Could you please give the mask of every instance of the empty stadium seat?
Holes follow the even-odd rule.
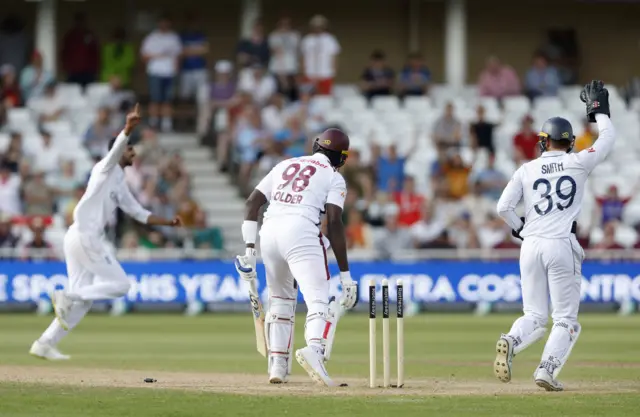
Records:
[[[100,103],[108,96],[111,91],[111,86],[107,83],[92,83],[87,86],[86,91],[86,98],[92,103],[96,103],[97,106]]]
[[[377,111],[397,111],[400,107],[400,103],[398,97],[394,96],[378,96],[373,98],[371,104],[373,109]]]
[[[366,99],[362,96],[358,95],[359,96],[347,96],[342,98],[338,100],[338,108],[348,111],[353,112],[357,112],[362,111],[367,109],[367,103]]]
[[[513,96],[509,97],[505,97],[503,100],[503,105],[505,113],[513,115],[517,117],[521,117],[529,112],[531,107],[530,100],[525,96]]]

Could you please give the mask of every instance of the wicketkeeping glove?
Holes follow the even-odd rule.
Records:
[[[580,99],[586,104],[586,111],[588,119],[592,123],[596,122],[595,118],[595,114],[605,114],[610,117],[609,94],[602,81],[598,80],[593,80],[590,84],[586,84],[580,95]]]
[[[519,218],[522,220],[523,224],[523,226],[518,230],[512,229],[511,233],[513,237],[517,238],[523,241],[524,239],[520,236],[520,232],[523,230],[525,218],[523,217]]]
[[[256,257],[257,253],[255,249],[247,248],[245,255],[240,255],[236,256],[234,263],[237,271],[242,279],[249,281],[257,278],[256,267]]]

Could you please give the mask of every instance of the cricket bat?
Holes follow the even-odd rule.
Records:
[[[249,294],[254,323],[256,338],[256,346],[257,350],[262,356],[267,357],[267,346],[265,334],[265,313],[260,298],[257,287],[257,279],[253,279],[250,281]]]

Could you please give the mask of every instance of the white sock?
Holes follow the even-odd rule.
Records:
[[[42,343],[48,344],[55,347],[69,332],[63,329],[57,319],[54,319],[53,321],[38,340]],[[77,302],[73,304],[69,313],[67,321],[70,329],[74,328],[78,324],[91,308],[93,302]]]
[[[536,328],[541,327],[540,321],[530,316],[525,315],[517,319],[513,324],[508,334],[513,337],[515,341],[517,346],[530,336]]]
[[[115,299],[126,295],[130,287],[129,281],[115,281],[111,282],[107,281],[108,282],[101,282],[82,287],[74,291],[66,293],[71,300],[78,301],[91,301]]]

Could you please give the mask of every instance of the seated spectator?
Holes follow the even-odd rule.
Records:
[[[154,230],[150,230],[144,233],[139,236],[139,241],[138,243],[141,248],[152,249],[157,249],[166,247],[167,243],[167,239],[161,232]]]
[[[95,122],[88,128],[84,135],[83,144],[91,156],[100,158],[104,155],[106,155],[109,141],[117,134],[117,129],[111,121],[109,108],[103,107],[98,110]]]
[[[205,249],[224,250],[224,238],[221,228],[207,226],[206,215],[204,212],[200,211],[196,213],[195,220],[195,230],[193,234],[193,241],[196,248]]]
[[[30,261],[37,260],[55,260],[56,258],[55,252],[52,245],[45,238],[45,226],[43,221],[40,217],[36,217],[31,220],[29,227],[32,233],[32,239],[21,247],[23,254],[21,258],[25,261],[30,260]]]
[[[482,248],[493,248],[504,240],[506,235],[510,236],[511,232],[505,224],[503,220],[494,213],[490,213],[485,223],[477,229],[478,240]]]
[[[127,250],[134,250],[139,249],[139,242],[140,238],[138,234],[133,230],[129,230],[123,234],[120,244],[121,248]]]
[[[363,209],[364,209],[364,218],[368,225],[375,229],[384,226],[386,216],[397,217],[398,211],[397,205],[389,199],[389,194],[379,191],[375,195],[373,200],[365,202]],[[397,226],[397,222],[393,224]]]
[[[13,233],[12,228],[12,221],[11,216],[0,212],[0,259],[4,260],[12,258],[13,251],[12,250],[17,248],[19,243],[19,238]]]
[[[399,210],[398,217],[398,225],[401,227],[407,227],[411,226],[420,220],[422,208],[425,200],[423,196],[415,191],[415,182],[414,177],[406,176],[401,190],[394,193],[394,198]]]
[[[0,213],[8,215],[18,215],[22,213],[20,196],[21,180],[20,176],[11,171],[11,167],[7,162],[3,161],[0,164]]]
[[[43,171],[34,171],[32,178],[27,181],[23,188],[23,194],[25,210],[24,211],[26,215],[33,216],[47,216],[53,214],[53,208],[55,195],[51,187],[49,187],[45,181],[45,176]]]
[[[64,216],[65,221],[65,225],[67,228],[73,224],[73,213],[78,203],[84,194],[85,190],[85,185],[77,185],[74,190],[72,196],[68,202],[65,207],[60,207],[59,209]]]
[[[44,68],[42,55],[38,51],[34,51],[31,60],[31,64],[24,68],[21,72],[19,82],[24,102],[27,102],[32,99],[42,97],[47,86],[54,82],[53,74],[48,70]]]
[[[510,233],[505,233],[503,239],[492,248],[495,249],[507,250],[511,249],[520,249],[521,245],[516,242]]]
[[[533,129],[533,119],[529,114],[523,117],[520,130],[515,136],[513,141],[514,147],[514,158],[517,164],[520,165],[525,162],[535,159],[539,156],[540,150],[538,143],[539,141],[538,132]]]
[[[475,249],[479,248],[479,244],[475,228],[471,221],[471,213],[464,211],[458,218],[454,220],[449,229],[449,238],[452,245],[459,249]]]
[[[319,132],[326,128],[324,116],[325,110],[314,101],[312,99],[316,96],[313,84],[307,83],[299,86],[299,99],[287,107],[287,114],[291,115],[295,115],[305,121],[305,130],[310,133]]]
[[[138,146],[137,159],[139,159],[144,168],[142,171],[143,175],[155,175],[158,168],[167,156],[167,152],[163,146],[159,143],[156,130],[148,126],[141,130],[141,138]]]
[[[533,65],[528,71],[525,78],[525,87],[527,96],[532,99],[539,96],[557,96],[560,85],[560,77],[557,70],[553,67],[549,66],[548,60],[544,54],[536,53],[533,59]]]
[[[420,220],[412,225],[410,229],[415,248],[430,248],[432,244],[440,239],[447,226],[445,222],[439,218],[435,216],[432,205],[428,203],[424,203],[422,207]]]
[[[285,154],[290,157],[300,157],[306,155],[306,149],[307,136],[303,128],[300,118],[296,117],[290,117],[286,123],[286,127],[277,131],[273,136],[273,140],[283,145],[285,150]]]
[[[376,257],[379,259],[389,259],[396,253],[400,251],[411,249],[412,245],[412,237],[410,232],[405,228],[398,228],[397,215],[393,214],[387,214],[384,218],[384,227],[374,235],[374,249],[376,252]]]
[[[226,60],[221,60],[216,62],[214,69],[214,77],[213,81],[210,85],[209,94],[209,102],[208,106],[204,106],[198,117],[197,128],[197,132],[201,135],[208,133],[214,119],[214,115],[221,109],[229,109],[237,99],[236,95],[236,81],[233,77],[233,66],[231,62]]]
[[[47,122],[59,121],[65,113],[66,109],[66,105],[60,97],[56,94],[57,90],[55,83],[50,83],[45,87],[43,95],[30,101],[29,106],[35,113],[40,123]]]
[[[75,190],[76,190],[79,180],[75,172],[75,166],[73,160],[64,160],[61,164],[61,168],[60,172],[47,178],[47,184],[53,191],[56,197],[55,204],[58,211],[63,211],[68,205],[72,203]]]
[[[485,119],[485,108],[482,106],[478,106],[476,112],[477,116],[477,120],[470,125],[470,135],[472,147],[476,152],[479,149],[486,149],[492,156],[495,152],[493,134],[496,125],[490,122]]]
[[[132,108],[136,101],[136,97],[133,91],[124,88],[122,80],[117,76],[112,76],[109,81],[110,89],[108,93],[103,97],[100,103],[100,107],[105,108],[110,112],[111,123],[119,127],[124,124],[127,112]]]
[[[2,78],[0,85],[0,100],[5,109],[15,108],[21,106],[23,102],[19,85],[18,84],[16,76],[16,70],[11,65],[5,64],[0,67],[0,74]]]
[[[600,220],[602,225],[612,222],[617,222],[622,221],[622,215],[625,207],[631,199],[630,197],[622,198],[619,195],[618,189],[615,185],[611,185],[608,190],[607,194],[604,196],[596,197],[596,201],[598,205],[601,218]],[[632,196],[635,192],[635,189],[632,193]]]
[[[487,59],[485,68],[480,74],[478,81],[478,89],[481,96],[495,97],[499,99],[510,96],[519,95],[521,92],[521,87],[519,77],[512,67],[502,63],[497,57],[492,56]]]
[[[385,53],[377,49],[370,55],[370,63],[364,70],[361,76],[361,89],[363,93],[369,100],[374,97],[377,96],[391,95],[395,78],[395,74],[392,68],[387,65]]]
[[[441,169],[441,173],[446,180],[447,190],[447,198],[454,200],[460,200],[468,194],[469,190],[468,181],[471,170],[471,168],[465,164],[459,152],[451,152],[448,158],[442,166]]]
[[[3,153],[2,158],[4,162],[10,169],[14,173],[18,173],[20,164],[27,156],[23,150],[23,146],[22,133],[14,131],[10,133],[10,140],[9,144],[7,148]]]
[[[287,112],[285,108],[286,102],[284,95],[277,93],[271,97],[268,105],[261,110],[262,123],[266,132],[272,134],[273,134],[285,128],[285,124],[287,117]],[[289,117],[293,117],[290,114]]]
[[[598,131],[592,127],[594,125],[587,120],[586,118],[583,122],[584,132],[576,138],[574,146],[574,152],[580,152],[591,147],[597,139],[598,135]]]
[[[174,218],[176,215],[176,209],[174,205],[170,199],[168,193],[161,190],[157,195],[157,198],[153,202],[151,206],[151,210],[154,214],[168,218]],[[153,229],[159,231],[161,235],[170,239],[175,238],[176,231],[174,228],[166,226],[158,226]],[[161,245],[164,246],[164,243]]]
[[[33,161],[33,170],[44,173],[46,177],[55,174],[59,171],[62,158],[62,153],[64,150],[54,144],[51,133],[45,130],[40,130],[41,140],[41,144],[35,149]]]
[[[262,143],[265,138],[265,134],[263,130],[260,115],[256,107],[248,107],[246,113],[247,123],[238,129],[236,139],[236,149],[238,156],[240,165],[240,169],[238,181],[242,193],[245,194],[249,192],[248,188],[252,170],[258,158],[258,154],[262,148]]]
[[[348,196],[351,195],[355,196],[359,199],[362,198],[369,199],[373,195],[375,186],[374,185],[372,168],[362,163],[360,153],[357,149],[350,149],[348,158],[344,166],[341,171],[346,182],[352,188],[348,190]]]
[[[402,97],[407,96],[416,96],[427,95],[431,80],[431,73],[428,67],[424,64],[423,57],[420,53],[411,53],[408,57],[407,62],[400,73],[399,78],[399,93]]]
[[[488,161],[487,167],[476,174],[474,181],[477,193],[483,197],[497,202],[501,195],[505,187],[508,182],[508,178],[502,172],[495,168],[495,155],[490,155]]]
[[[406,161],[406,157],[399,156],[396,145],[392,144],[387,148],[385,153],[381,153],[379,146],[374,146],[372,150],[372,161],[376,161],[374,168],[376,172],[377,180],[377,186],[379,190],[392,193],[396,191],[396,187],[399,187],[404,181],[404,170]],[[408,154],[411,155],[413,152],[413,148]]]
[[[364,222],[362,214],[358,209],[351,208],[348,213],[348,221],[346,226],[345,233],[348,249],[362,248],[368,248],[370,238],[367,226]]]
[[[625,248],[616,241],[616,237],[617,221],[609,221],[604,223],[603,230],[604,235],[602,240],[598,243],[594,245],[590,245],[593,249],[606,250],[621,250]]]
[[[433,133],[433,138],[434,142],[439,149],[445,149],[453,147],[457,148],[461,145],[462,135],[462,123],[454,116],[454,108],[452,103],[446,103],[444,114],[435,122]]]
[[[266,67],[269,63],[270,57],[270,50],[269,45],[264,33],[264,26],[261,21],[256,20],[253,25],[250,36],[245,38],[240,39],[236,47],[236,61],[239,68],[244,68],[249,66],[254,63],[259,63],[262,67]]]
[[[275,78],[266,72],[265,67],[259,63],[254,63],[251,67],[244,70],[240,73],[238,85],[239,90],[250,93],[252,95],[254,102],[261,106],[265,105],[271,97],[277,90],[277,84]]]

